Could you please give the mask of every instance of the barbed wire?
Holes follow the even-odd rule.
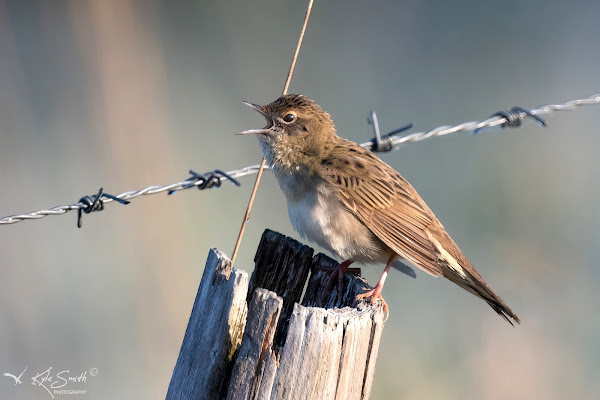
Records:
[[[531,109],[515,107],[510,110],[497,112],[487,119],[479,121],[471,121],[452,126],[448,125],[438,127],[426,132],[418,132],[403,136],[396,135],[413,126],[408,125],[390,132],[384,135],[380,134],[376,113],[372,111],[369,117],[369,123],[373,125],[375,137],[371,140],[360,145],[374,152],[385,152],[399,150],[402,144],[419,142],[431,138],[460,132],[478,134],[491,128],[520,127],[523,119],[529,116],[537,120],[540,125],[546,125],[540,116],[562,111],[571,111],[583,106],[600,105],[600,93],[588,97],[569,101],[561,103],[544,105]],[[195,187],[202,190],[208,188],[219,187],[223,181],[228,180],[237,186],[241,185],[235,178],[257,173],[260,165],[254,165],[235,170],[226,172],[215,170],[202,175],[190,170],[192,176],[186,180],[162,186],[151,186],[135,191],[128,191],[115,196],[104,193],[102,188],[96,195],[82,197],[76,204],[65,205],[18,215],[8,216],[0,219],[0,225],[12,224],[26,220],[39,219],[49,215],[61,215],[73,210],[78,210],[78,226],[81,227],[81,214],[102,210],[104,205],[113,201],[128,204],[130,200],[140,196],[165,192],[169,194]]]
[[[81,227],[81,212],[88,212],[103,210],[103,205],[116,200],[122,204],[128,204],[130,200],[143,195],[149,195],[164,192],[171,194],[183,190],[195,187],[202,190],[208,188],[220,186],[223,180],[230,180],[236,187],[241,185],[235,178],[255,173],[258,169],[259,165],[253,165],[233,171],[225,172],[217,170],[204,174],[199,174],[191,170],[192,176],[186,180],[163,186],[158,186],[154,185],[138,190],[125,192],[115,196],[104,193],[102,187],[96,195],[84,197],[74,204],[59,206],[48,209],[36,211],[25,214],[9,216],[0,219],[0,224],[13,224],[24,220],[39,219],[49,215],[60,215],[73,210],[79,210],[78,222],[78,226]]]
[[[589,97],[567,101],[562,103],[545,105],[526,110],[519,107],[514,108],[508,112],[499,112],[484,120],[478,121],[471,121],[452,126],[441,126],[426,132],[416,132],[402,137],[395,135],[399,130],[391,132],[377,140],[378,132],[376,117],[373,125],[375,130],[376,135],[374,139],[369,142],[361,144],[361,146],[373,151],[387,151],[398,150],[401,144],[418,142],[432,137],[443,136],[448,134],[461,132],[477,134],[487,129],[499,127],[518,127],[523,118],[530,115],[536,117],[549,114],[560,111],[569,111],[574,110],[583,106],[600,104],[600,94],[596,94]],[[371,122],[373,113],[372,114],[369,122]],[[515,120],[511,120],[514,116]]]

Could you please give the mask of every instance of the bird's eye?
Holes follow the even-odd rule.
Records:
[[[283,117],[283,121],[287,123],[289,123],[293,122],[296,118],[296,114],[292,113],[288,113]]]

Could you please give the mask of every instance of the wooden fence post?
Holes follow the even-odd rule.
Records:
[[[322,296],[328,272],[322,269],[337,265],[335,261],[321,254],[314,256],[312,249],[278,233],[265,230],[255,257],[255,269],[249,283],[246,273],[232,268],[224,254],[214,249],[210,252],[167,395],[167,399],[365,399],[369,397],[379,342],[383,327],[383,307],[361,304],[357,307],[351,307],[354,296],[369,287],[362,278],[346,275],[344,279],[344,293],[338,294],[335,284]]]

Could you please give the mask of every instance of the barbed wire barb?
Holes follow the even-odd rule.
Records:
[[[514,121],[508,121],[512,118],[519,118],[519,121],[529,114],[538,117],[556,112],[571,111],[585,106],[600,105],[600,93],[585,98],[572,100],[562,103],[545,105],[531,109],[525,109],[514,107],[510,110],[514,116],[502,116],[500,112],[482,121],[471,121],[452,126],[441,126],[426,132],[418,132],[403,136],[394,135],[407,127],[400,128],[385,135],[379,135],[379,143],[377,139],[378,135],[370,141],[361,144],[361,146],[375,152],[399,150],[401,144],[414,143],[434,137],[460,132],[477,134],[487,129],[507,127],[519,127],[523,124],[514,125]],[[102,194],[102,205],[115,201],[127,201],[140,196],[166,192],[170,194],[183,190],[195,187],[202,189],[213,187],[219,187],[223,181],[228,180],[235,185],[240,185],[236,178],[256,174],[261,165],[253,165],[236,170],[225,172],[217,170],[204,174],[199,174],[190,170],[192,176],[186,180],[163,186],[151,186],[135,191],[128,191],[115,196]],[[81,200],[75,204],[65,205],[18,215],[8,216],[0,219],[0,225],[10,225],[26,220],[39,219],[49,215],[61,215],[73,210],[85,210],[90,204]],[[371,121],[377,122],[376,116]]]

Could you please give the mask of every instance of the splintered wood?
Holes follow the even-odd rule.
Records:
[[[383,328],[383,313],[381,305],[373,306],[363,303],[356,307],[351,307],[355,295],[369,287],[362,278],[348,275],[344,277],[343,293],[337,293],[337,279],[329,289],[325,287],[329,274],[326,269],[336,265],[335,261],[321,254],[314,257],[312,249],[278,233],[265,230],[255,258],[255,269],[249,284],[246,272],[228,268],[230,264],[224,254],[214,249],[210,252],[166,399],[367,399],[370,392],[380,338]]]

